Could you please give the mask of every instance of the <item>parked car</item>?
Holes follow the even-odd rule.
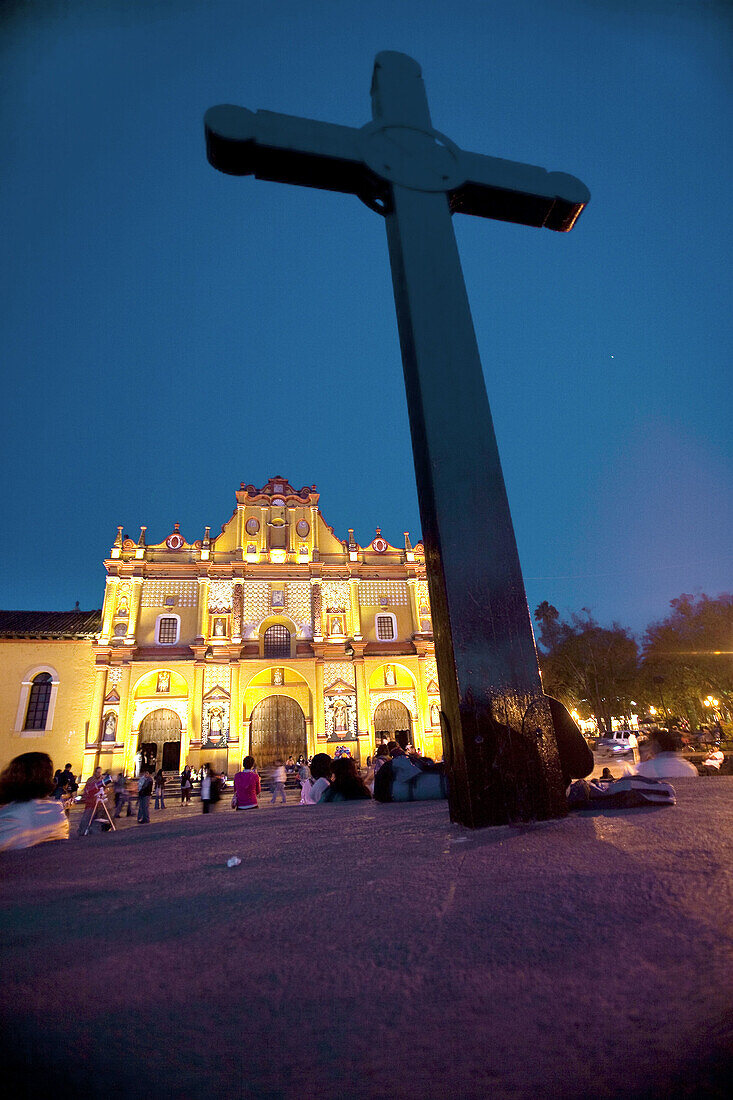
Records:
[[[633,747],[638,744],[638,740],[634,731],[627,729],[620,729],[613,732],[609,735],[598,739],[595,746],[596,750],[601,749],[605,749],[613,753],[619,754],[632,751]]]

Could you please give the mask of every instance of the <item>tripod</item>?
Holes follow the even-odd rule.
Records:
[[[91,816],[84,832],[82,835],[86,836],[89,832],[93,822],[100,811],[105,815],[112,831],[117,831],[112,819],[110,816],[106,801],[106,795],[104,791],[100,791],[97,795],[95,805]]]

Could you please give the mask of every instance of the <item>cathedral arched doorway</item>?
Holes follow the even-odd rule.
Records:
[[[375,742],[377,746],[382,740],[394,740],[397,731],[407,731],[409,740],[412,741],[412,720],[408,709],[400,700],[389,699],[380,703],[375,709],[374,719]]]
[[[267,767],[277,759],[284,761],[291,755],[296,758],[307,753],[306,724],[303,711],[296,701],[286,696],[271,695],[257,703],[252,712],[250,723],[250,752],[256,762],[257,767]]]
[[[180,767],[181,735],[182,726],[180,717],[172,710],[165,708],[159,708],[147,715],[140,724],[138,749],[143,755],[143,763],[156,768],[162,767],[164,771],[178,771]]]

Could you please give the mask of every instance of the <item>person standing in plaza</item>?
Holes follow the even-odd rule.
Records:
[[[220,796],[220,783],[219,778],[210,764],[205,764],[202,770],[201,787],[200,794],[202,805],[202,813],[209,813],[212,805],[218,801]]]
[[[284,805],[286,802],[285,785],[287,776],[285,767],[280,759],[274,761],[274,768],[272,778],[273,787],[271,800],[271,804],[275,803],[279,796]]]
[[[137,819],[138,823],[149,823],[150,819],[149,814],[149,805],[153,787],[153,780],[149,772],[147,764],[143,766],[138,783],[138,808]]]
[[[164,789],[166,781],[162,767],[155,773],[154,782],[154,810],[165,809],[164,793]]]
[[[126,816],[131,816],[131,796],[128,787],[128,779],[121,771],[114,782],[115,818],[119,818],[126,806]]]
[[[181,791],[181,804],[185,803],[190,805],[192,788],[192,770],[190,766],[186,765],[183,770],[180,781]]]
[[[78,828],[78,835],[83,836],[92,818],[99,797],[103,797],[103,793],[104,787],[102,779],[102,768],[98,766],[87,780],[83,789],[82,797],[84,802],[84,810]]]

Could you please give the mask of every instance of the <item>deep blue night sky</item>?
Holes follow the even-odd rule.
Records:
[[[303,0],[6,3],[0,25],[4,167],[2,204],[5,395],[2,423],[2,608],[99,607],[107,554],[119,522],[133,538],[146,523],[150,542],[165,538],[176,520],[191,541],[230,517],[239,481],[261,485],[274,474],[319,487],[324,516],[342,538],[350,526],[364,545],[378,524],[392,543],[420,535],[417,502],[384,228],[380,218],[352,197],[222,176],[205,159],[202,115],[211,104],[231,102],[359,126],[370,119],[369,86],[374,55],[381,49],[402,49],[422,63],[435,126],[465,148],[576,174],[589,186],[593,200],[569,236],[460,216],[455,221],[531,607],[546,598],[565,612],[587,607],[605,624],[614,619],[639,631],[681,593],[731,589],[731,281],[730,8],[721,3],[626,0],[466,0],[450,6],[436,0]]]

